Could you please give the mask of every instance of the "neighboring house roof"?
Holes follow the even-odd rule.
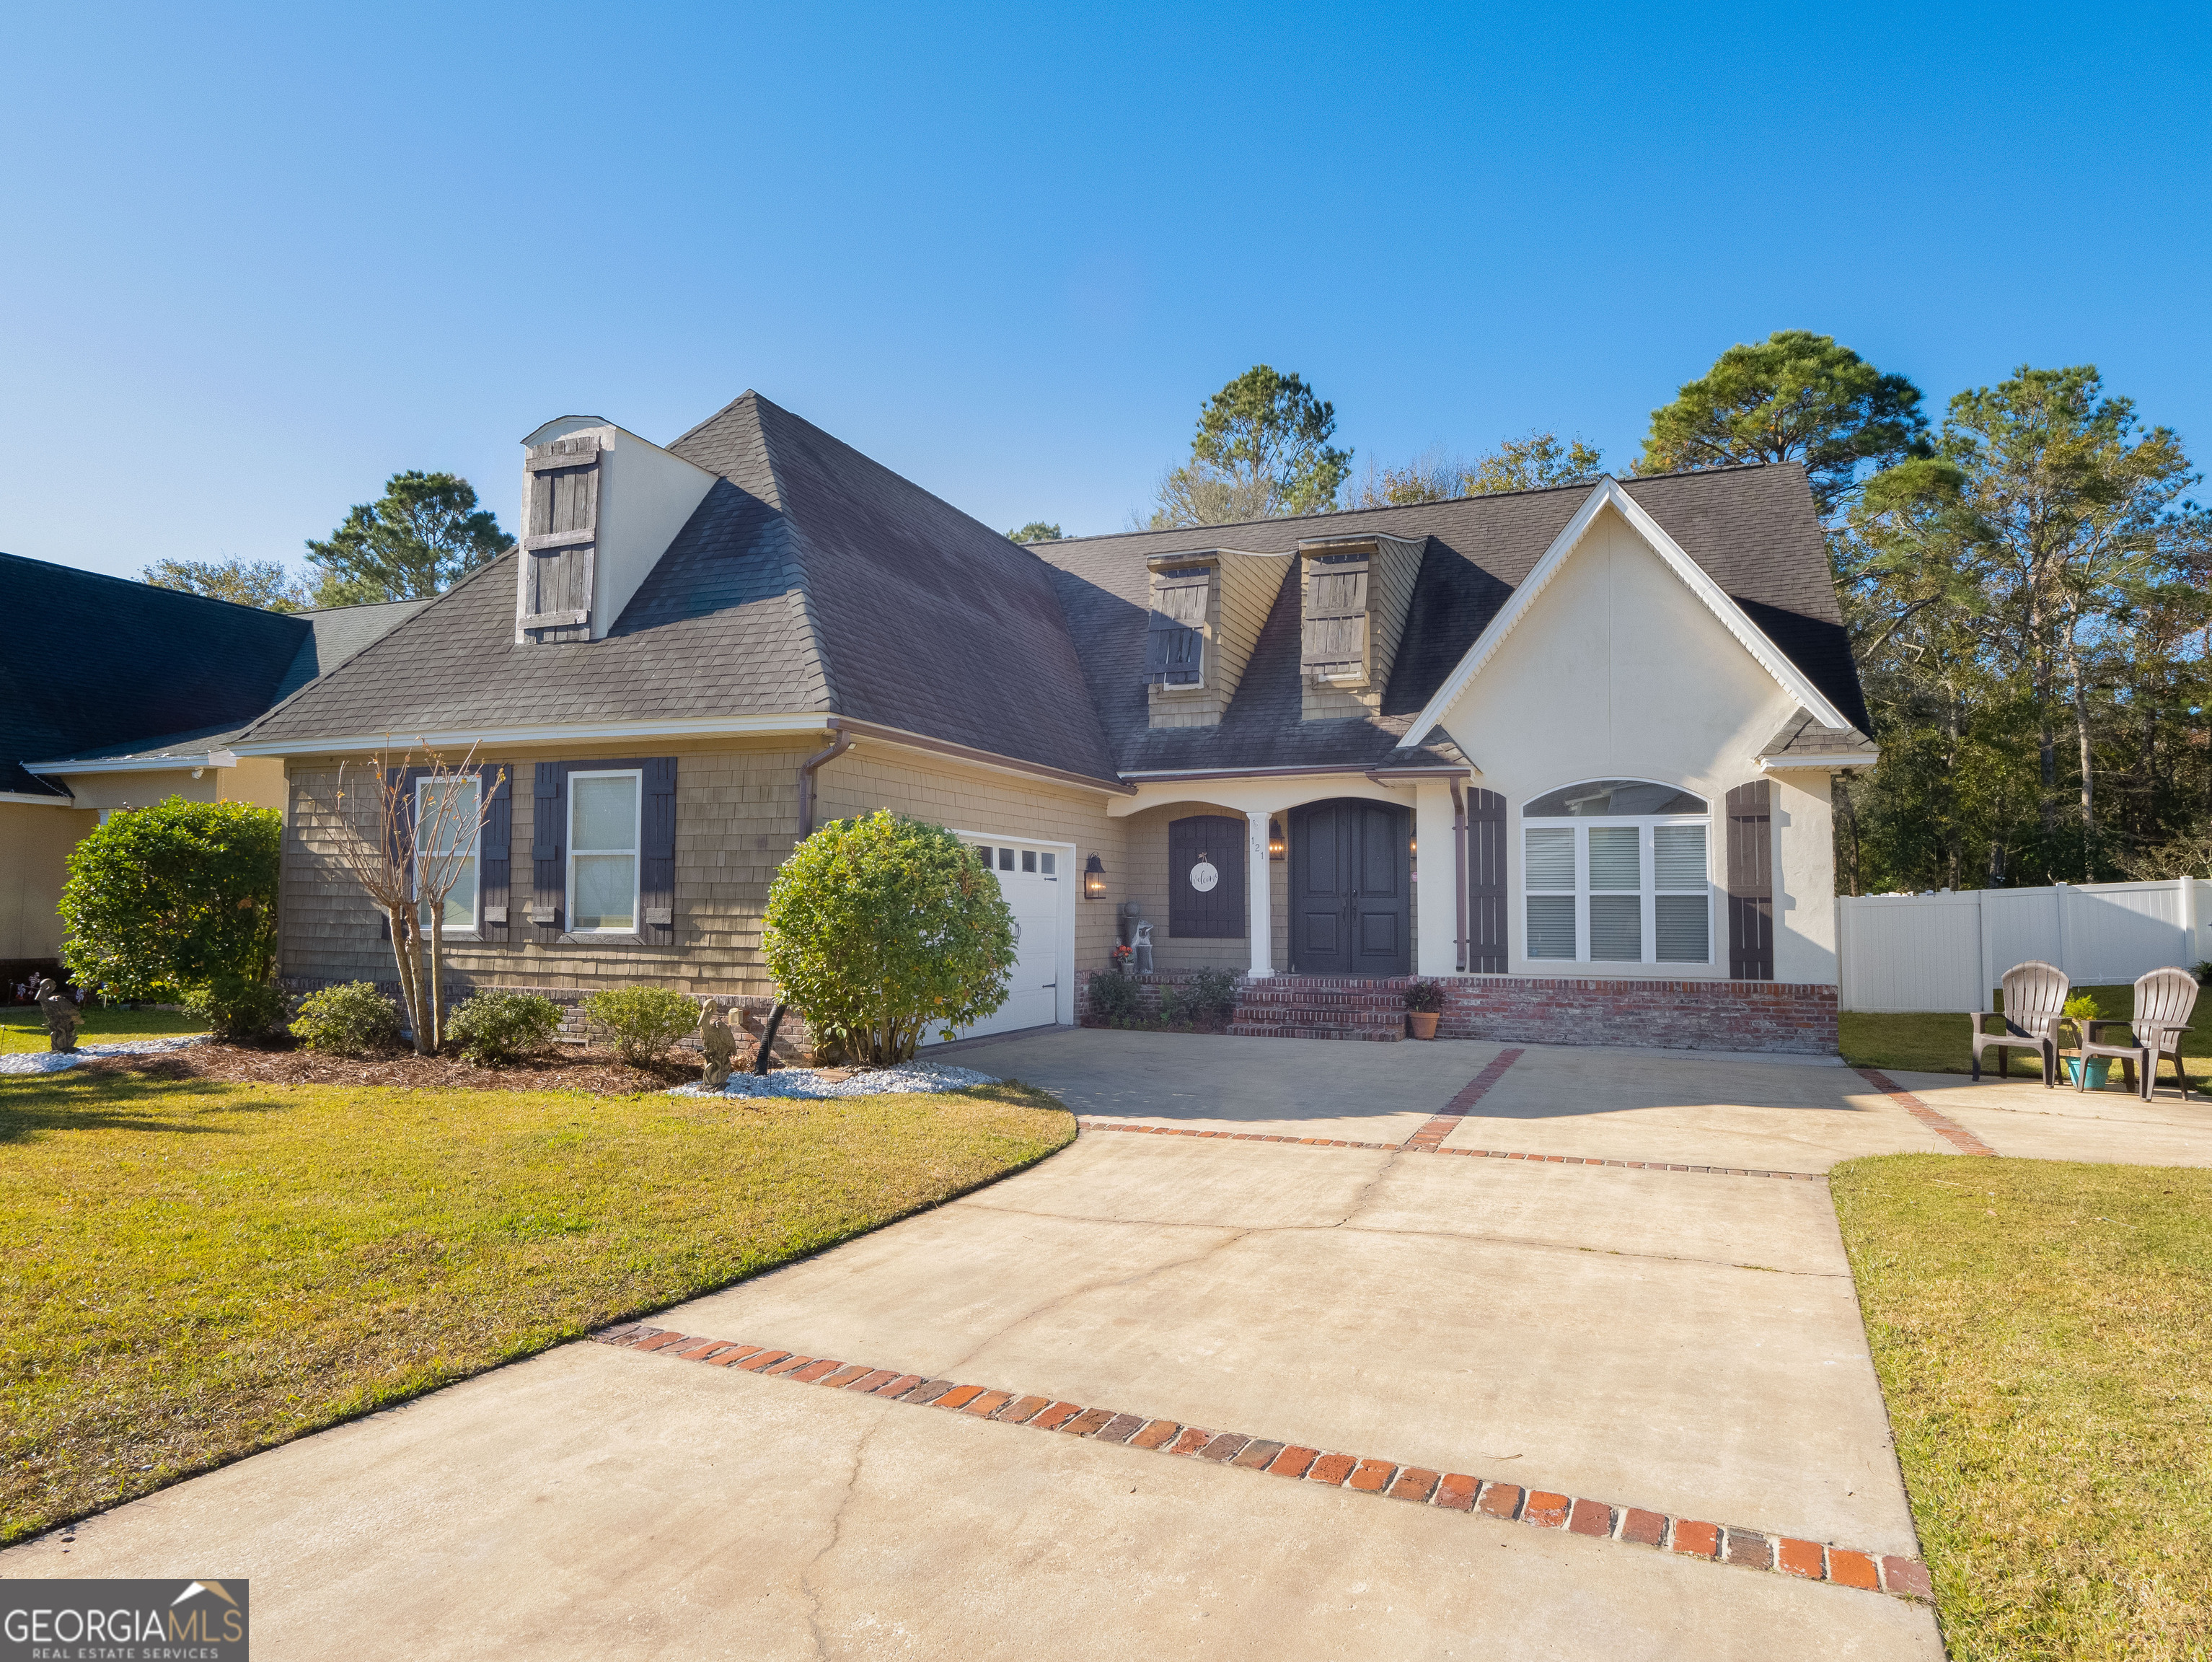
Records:
[[[1225,526],[1018,545],[769,400],[749,393],[666,447],[718,478],[602,640],[516,642],[514,554],[495,562],[285,702],[243,735],[255,751],[497,734],[740,731],[842,718],[1092,778],[1187,770],[1432,765],[1463,760],[1441,732],[1401,749],[1414,719],[1592,495],[1589,485]],[[1289,552],[1302,538],[1376,533],[1426,542],[1409,617],[1376,717],[1301,721],[1299,591],[1291,561],[1229,709],[1217,727],[1151,728],[1144,667],[1151,556],[1218,547]],[[1803,471],[1783,464],[1620,481],[1621,490],[1836,711],[1862,729],[1869,723]]]
[[[1419,715],[1591,496],[1589,484],[1345,513],[1040,544],[1036,552],[1060,570],[1063,603],[1084,653],[1091,689],[1124,773],[1291,766],[1403,764],[1433,752],[1433,742],[1410,752],[1396,748]],[[1377,533],[1428,543],[1379,717],[1300,722],[1299,590],[1291,563],[1236,696],[1218,727],[1150,728],[1143,665],[1150,557],[1215,546],[1288,551],[1303,538]],[[1863,728],[1868,719],[1803,471],[1786,463],[1625,480],[1618,484],[1839,711]]]
[[[1802,711],[1784,725],[1760,752],[1759,759],[1765,765],[1818,764],[1850,759],[1870,764],[1876,748],[1875,740],[1856,727],[1838,728],[1820,726],[1811,715]]]
[[[60,782],[27,770],[94,760],[144,766],[173,759],[178,766],[197,765],[306,678],[425,603],[418,601],[283,614],[23,557],[0,554],[0,614],[18,619],[0,669],[0,792],[67,797]]]
[[[702,721],[725,717],[840,715],[1096,778],[1113,778],[1113,765],[1048,570],[1033,554],[788,411],[750,393],[666,447],[675,455],[720,476],[602,641],[515,643],[515,557],[503,557],[254,726],[254,743],[599,724]]]

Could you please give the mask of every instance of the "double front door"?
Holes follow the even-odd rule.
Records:
[[[1289,815],[1291,957],[1293,973],[1390,977],[1411,972],[1411,815],[1407,808],[1355,799],[1338,799],[1294,808]]]

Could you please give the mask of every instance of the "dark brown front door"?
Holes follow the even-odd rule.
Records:
[[[1409,809],[1370,801],[1341,798],[1292,809],[1290,817],[1290,910],[1291,966],[1293,973],[1389,977],[1410,974],[1411,868]]]

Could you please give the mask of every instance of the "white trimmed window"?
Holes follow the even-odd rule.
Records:
[[[416,781],[416,822],[418,837],[418,891],[420,862],[427,856],[441,869],[454,874],[454,880],[445,898],[441,927],[447,934],[475,934],[478,926],[479,861],[476,844],[480,825],[478,780],[471,777],[448,780],[442,785],[425,777]],[[425,926],[429,921],[427,910],[421,914]],[[450,791],[450,800],[441,800],[443,793]],[[449,854],[456,856],[454,862],[445,860]]]
[[[568,776],[569,817],[568,889],[569,934],[632,933],[637,928],[642,777],[640,769],[572,772]]]
[[[1525,956],[1531,960],[1708,966],[1712,962],[1713,909],[1709,806],[1704,799],[1675,787],[1644,781],[1604,780],[1565,788],[1530,802],[1522,811]]]

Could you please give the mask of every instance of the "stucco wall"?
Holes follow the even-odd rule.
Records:
[[[97,814],[82,809],[0,802],[0,959],[55,958],[60,952],[63,931],[57,908],[66,875],[67,853],[97,825]]]
[[[1719,813],[1729,788],[1761,777],[1755,756],[1798,707],[1692,591],[1618,514],[1607,509],[1443,720],[1443,728],[1480,770],[1477,783],[1509,799],[1511,971],[1520,974],[1602,973],[1607,978],[1726,978],[1725,910],[1713,910],[1714,962],[1707,967],[1607,964],[1584,970],[1525,957],[1520,812],[1526,802],[1566,784],[1607,777],[1648,779],[1682,786],[1709,800],[1717,817],[1707,841],[1715,887],[1724,887],[1725,868]],[[1832,852],[1825,779],[1794,774],[1775,789],[1776,975],[1784,981],[1834,982]]]
[[[538,945],[518,921],[509,944],[448,942],[447,959],[453,974],[473,984],[591,989],[647,980],[692,993],[768,993],[772,989],[760,962],[761,918],[770,880],[791,849],[798,828],[797,769],[825,740],[653,741],[562,746],[555,760],[677,757],[676,942],[672,947]],[[1076,843],[1072,880],[1079,885],[1084,858],[1102,851],[1110,871],[1121,865],[1120,828],[1105,815],[1103,794],[945,762],[864,740],[817,775],[817,824],[884,807],[957,829]],[[375,914],[338,857],[332,807],[337,758],[295,759],[290,765],[292,806],[285,843],[282,966],[286,975],[309,979],[389,979],[392,959]],[[512,747],[484,752],[483,760],[512,768],[512,913],[520,921],[529,905],[535,756]],[[1075,910],[1078,970],[1104,960],[1112,936],[1110,905],[1078,901]]]

